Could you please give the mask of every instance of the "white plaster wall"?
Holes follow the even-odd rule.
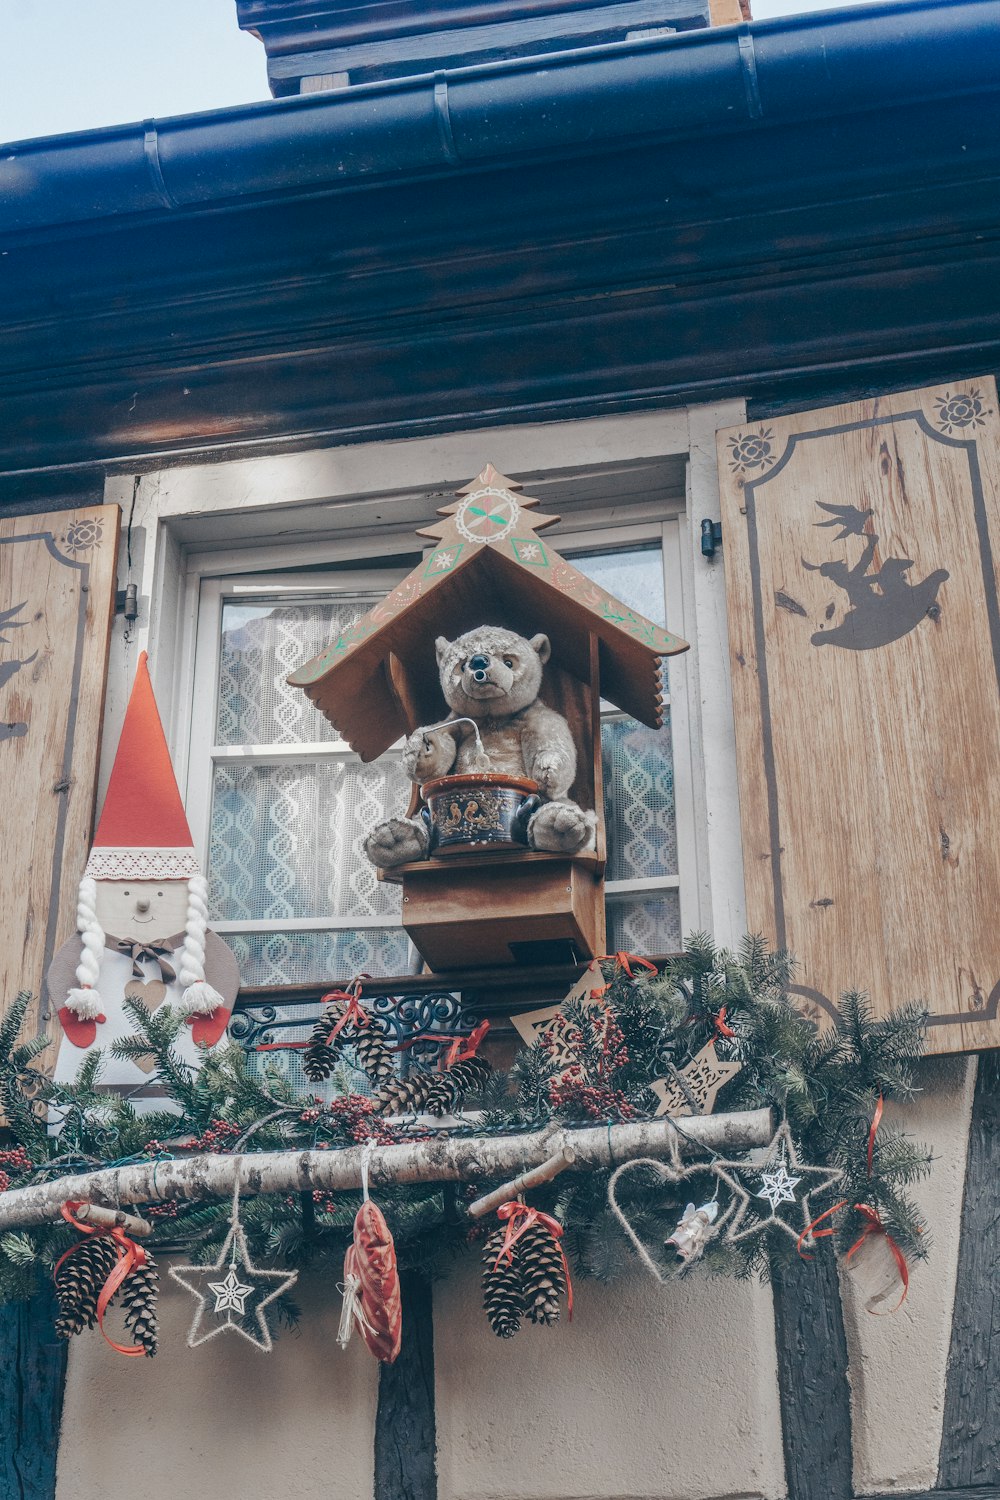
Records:
[[[549,1329],[526,1326],[508,1342],[493,1336],[482,1308],[479,1256],[470,1254],[435,1292],[435,1343],[439,1500],[700,1500],[704,1497],[777,1497],[785,1494],[771,1299],[767,1288],[699,1275],[662,1287],[638,1271],[607,1286],[579,1279],[573,1321]]]
[[[267,1500],[291,1494],[298,1500],[368,1500],[373,1491],[373,1446],[378,1378],[376,1362],[356,1340],[345,1353],[336,1344],[340,1299],[334,1287],[303,1275],[293,1293],[303,1312],[298,1332],[278,1329],[270,1356],[257,1350],[237,1335],[224,1334],[191,1351],[185,1343],[196,1302],[163,1274],[160,1302],[160,1352],[152,1359],[123,1358],[110,1349],[95,1330],[72,1340],[59,1447],[56,1500],[192,1500],[203,1495],[222,1500]]]
[[[925,1060],[918,1069],[921,1092],[913,1105],[887,1107],[884,1123],[897,1125],[934,1152],[931,1174],[912,1189],[932,1234],[928,1261],[912,1266],[908,1299],[891,1315],[872,1315],[865,1310],[859,1281],[841,1268],[841,1284],[849,1352],[852,1397],[854,1480],[857,1493],[922,1490],[936,1484],[943,1420],[943,1407],[956,1282],[967,1149],[976,1071],[975,1058],[956,1057]]]

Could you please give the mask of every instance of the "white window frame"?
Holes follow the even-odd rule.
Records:
[[[103,498],[124,513],[120,576],[139,585],[139,621],[115,620],[108,666],[98,803],[107,785],[140,651],[146,650],[179,784],[185,788],[192,732],[206,708],[193,694],[196,629],[203,578],[300,565],[304,548],[312,565],[415,551],[413,532],[435,503],[442,503],[489,459],[505,473],[543,475],[616,469],[627,473],[644,464],[672,461],[685,470],[686,503],[678,517],[685,636],[693,649],[670,660],[675,749],[684,733],[690,739],[686,758],[678,754],[678,842],[684,876],[683,932],[705,931],[730,946],[747,930],[723,557],[706,560],[700,553],[701,524],[721,519],[716,433],[746,419],[741,400],[687,406],[652,406],[629,412],[565,419],[555,410],[525,421],[438,432],[388,441],[377,439],[309,447],[304,439],[294,450],[169,466],[145,473],[136,487],[131,472],[108,475]],[[671,516],[653,490],[637,502],[619,502],[610,517],[587,516],[585,524],[662,522]],[[688,901],[686,876],[696,867],[698,888]],[[125,521],[131,538],[132,567],[125,549]],[[561,510],[547,501],[543,480],[542,508]],[[680,779],[689,766],[689,787]]]
[[[206,870],[215,766],[224,761],[262,765],[314,764],[320,761],[356,758],[344,740],[301,745],[216,745],[214,741],[220,666],[222,608],[226,601],[343,594],[378,602],[408,569],[356,569],[307,574],[271,572],[275,565],[286,568],[318,563],[316,545],[284,542],[278,549],[263,545],[249,556],[243,551],[192,555],[187,567],[187,586],[197,605],[187,611],[194,639],[185,643],[184,656],[192,661],[185,801],[199,859]],[[697,847],[687,691],[677,691],[671,678],[671,692],[663,698],[671,713],[678,874],[606,881],[605,898],[610,903],[677,890],[682,935],[694,924],[697,901]],[[599,525],[605,514],[587,518],[599,522],[583,530],[560,533],[558,544],[561,554],[613,552],[653,543],[661,548],[667,630],[685,637],[681,547],[682,503],[664,501],[662,520]],[[396,928],[401,924],[397,916],[349,916],[216,920],[212,925],[220,935]],[[366,556],[362,541],[353,542],[348,559],[334,545],[322,562],[353,561]],[[373,533],[373,564],[384,546]],[[628,718],[627,714],[611,709],[602,719]],[[398,556],[402,544],[396,538],[391,548]],[[386,753],[399,754],[399,743]]]

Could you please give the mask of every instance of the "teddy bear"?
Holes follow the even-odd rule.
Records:
[[[566,718],[539,701],[544,666],[552,653],[548,637],[540,633],[529,639],[510,629],[484,625],[449,641],[440,636],[435,643],[440,685],[453,719],[415,730],[404,743],[402,769],[418,786],[445,775],[489,771],[536,781],[542,801],[526,825],[529,848],[572,855],[594,844],[597,814],[583,809],[567,797],[576,775],[576,748]],[[429,833],[422,819],[395,817],[376,826],[364,844],[369,860],[379,868],[389,868],[429,856]]]

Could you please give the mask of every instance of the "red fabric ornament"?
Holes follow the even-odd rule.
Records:
[[[344,1270],[345,1311],[342,1321],[340,1341],[345,1347],[350,1336],[351,1324],[355,1322],[370,1352],[382,1362],[392,1363],[399,1354],[402,1334],[402,1316],[400,1287],[394,1242],[383,1215],[376,1205],[366,1198],[355,1218],[353,1243],[346,1252]]]

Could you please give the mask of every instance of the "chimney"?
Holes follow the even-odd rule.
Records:
[[[369,82],[432,74],[443,69],[586,48],[611,42],[632,41],[749,19],[749,0],[562,0],[372,0],[237,0],[239,26],[258,37],[266,49],[270,90],[275,97],[350,87]]]

